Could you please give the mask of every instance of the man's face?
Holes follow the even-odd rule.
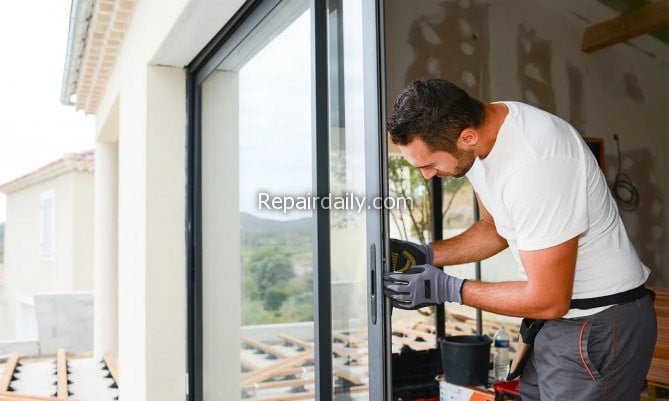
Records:
[[[403,146],[399,146],[402,154],[409,163],[415,167],[420,169],[424,177],[427,179],[437,176],[444,178],[449,177],[461,177],[465,175],[472,166],[475,160],[474,150],[464,150],[460,149],[454,154],[444,151],[431,151],[421,138],[414,138],[411,142]]]

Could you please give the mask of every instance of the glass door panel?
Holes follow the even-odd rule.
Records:
[[[369,210],[365,198],[381,195],[381,145],[378,26],[378,3],[352,0],[313,1],[295,0],[262,0],[246,11],[237,26],[196,59],[193,71],[194,147],[192,192],[196,227],[192,239],[194,264],[191,361],[196,400],[365,400],[386,398],[386,304],[382,294],[383,210]],[[312,197],[324,191],[332,194],[332,201],[325,209]],[[337,195],[350,201],[344,209],[333,202]],[[327,54],[314,50],[327,48]]]
[[[302,394],[301,399],[314,399],[313,299],[312,256],[314,243],[311,210],[291,210],[289,198],[309,193],[312,187],[312,171],[310,14],[304,1],[285,1],[278,4],[233,51],[229,53],[201,85],[202,179],[202,251],[203,399],[209,401],[251,400]]]
[[[330,192],[339,199],[351,201],[342,209],[332,208],[330,215],[332,334],[332,360],[334,380],[333,399],[338,400],[369,400],[367,310],[368,270],[366,228],[366,205],[360,203],[365,201],[365,136],[364,127],[365,109],[363,103],[364,96],[362,32],[362,3],[357,0],[330,0],[328,4],[328,44],[330,88],[330,158]]]

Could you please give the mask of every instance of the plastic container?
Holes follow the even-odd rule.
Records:
[[[504,329],[504,325],[500,327],[495,334],[494,339],[494,347],[495,351],[494,356],[494,378],[496,382],[506,381],[506,379],[509,373],[510,365],[509,367],[510,361],[509,354],[510,338]]]
[[[485,336],[463,335],[461,336],[448,336],[439,339],[444,377],[447,382],[456,385],[471,386],[488,385],[488,371],[490,356],[490,349],[491,341],[489,337]]]

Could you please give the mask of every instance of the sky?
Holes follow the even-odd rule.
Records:
[[[62,105],[59,100],[68,37],[70,0],[37,0],[37,1],[5,2],[0,7],[0,47],[5,51],[6,59],[0,63],[0,86],[5,94],[0,99],[0,185],[32,171],[59,158],[65,153],[85,150],[94,148],[94,116],[87,116],[73,107]],[[289,194],[306,193],[312,186],[311,172],[310,63],[309,44],[309,13],[305,14],[279,34],[240,71],[240,130],[242,139],[240,145],[241,182],[253,183],[240,188],[243,211],[250,212],[255,210],[257,192],[262,189],[275,193]],[[6,197],[0,193],[0,224],[6,220]],[[277,152],[276,144],[293,149],[290,157],[285,157],[286,151]],[[264,110],[262,119],[255,118],[259,110]],[[272,91],[266,91],[267,85],[274,87]]]
[[[281,220],[309,217],[312,211],[294,210],[286,213],[258,208],[258,193],[267,193],[271,196],[294,196],[307,197],[313,195],[311,87],[310,14],[306,11],[280,32],[275,33],[267,44],[247,61],[239,71],[239,137],[240,211],[264,218]],[[346,173],[353,177],[347,177],[347,190],[362,194],[365,186],[355,185],[354,181],[364,181],[364,155],[355,153],[365,149],[361,116],[365,114],[362,109],[362,77],[355,74],[361,70],[362,46],[359,42],[361,21],[361,15],[358,20],[346,19],[346,30],[344,70],[346,86],[344,98],[346,103],[346,155],[336,154],[340,158],[348,156]],[[352,0],[343,6],[352,18],[361,13],[356,0]],[[245,46],[255,46],[254,40],[251,35],[237,50],[243,53]],[[224,60],[221,69],[230,68]],[[332,164],[335,156],[334,151],[331,156]],[[354,165],[357,160],[362,166]]]
[[[32,0],[28,1],[3,1],[0,6],[0,47],[3,51],[0,70],[0,183],[4,183],[34,170],[59,158],[65,153],[92,149],[94,145],[94,116],[85,116],[83,112],[61,104],[59,100],[65,59],[69,22],[70,0]],[[0,194],[0,223],[5,222],[6,204],[4,195]]]
[[[267,192],[273,195],[306,194],[312,190],[311,145],[311,105],[309,13],[305,12],[294,22],[278,34],[239,70],[239,99],[240,115],[239,128],[240,210],[264,218],[280,219],[285,218],[297,218],[309,216],[309,212],[292,212],[283,217],[281,213],[258,210],[257,192]]]

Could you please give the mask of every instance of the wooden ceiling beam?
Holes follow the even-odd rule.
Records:
[[[669,25],[669,0],[656,0],[637,9],[626,12],[615,18],[587,27],[584,32],[582,44],[582,50],[587,53],[593,52],[650,32],[658,30]]]

